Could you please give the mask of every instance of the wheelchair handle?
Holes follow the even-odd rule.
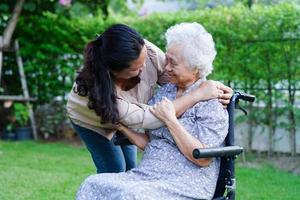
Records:
[[[221,157],[225,157],[234,156],[238,155],[243,152],[243,148],[239,146],[226,146],[226,147],[208,148],[198,148],[193,150],[193,157],[197,159],[204,158]]]
[[[239,99],[244,100],[250,102],[254,102],[255,100],[255,96],[253,95],[248,94],[240,92],[235,92],[236,99]]]
[[[229,104],[227,109],[230,116],[230,118],[234,119],[233,118],[234,108],[239,109],[244,112],[245,115],[247,115],[247,114],[246,110],[242,108],[239,104],[239,100],[242,100],[250,102],[254,102],[255,100],[255,96],[248,94],[240,92],[234,92],[234,93],[230,100],[230,104]],[[230,123],[233,124],[233,121]]]

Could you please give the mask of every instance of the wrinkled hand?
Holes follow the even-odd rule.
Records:
[[[210,80],[203,82],[199,87],[199,88],[203,96],[203,100],[207,100],[215,98],[218,98],[220,103],[222,103],[225,107],[228,105],[233,94],[233,90],[229,87],[226,86],[220,82],[211,80]]]
[[[150,110],[154,115],[162,121],[165,122],[178,119],[176,117],[176,112],[173,104],[169,99],[165,98],[162,101],[154,105]]]
[[[233,91],[230,87],[226,86],[220,82],[216,81],[217,84],[217,88],[221,91],[223,92],[219,92],[219,97],[218,95],[219,102],[223,104],[224,107],[228,107],[227,106],[230,102],[230,100],[233,95]]]

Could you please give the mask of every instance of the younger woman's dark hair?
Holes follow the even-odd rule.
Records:
[[[121,24],[117,24],[110,27],[94,40],[88,43],[84,52],[84,67],[79,71],[75,81],[78,86],[73,88],[74,92],[81,96],[88,96],[89,100],[88,105],[89,108],[95,110],[96,114],[101,117],[101,123],[117,123],[119,120],[119,113],[117,108],[116,91],[114,84],[114,77],[111,72],[113,71],[117,73],[129,67],[132,61],[136,60],[139,56],[144,45],[144,40],[138,32],[128,26]]]

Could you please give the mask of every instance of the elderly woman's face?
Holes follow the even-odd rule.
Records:
[[[190,69],[188,63],[184,58],[182,49],[180,45],[173,45],[167,49],[166,56],[166,69],[168,73],[170,76],[170,82],[179,85],[184,85],[187,83],[193,82],[198,78],[197,75],[197,71],[195,70]]]

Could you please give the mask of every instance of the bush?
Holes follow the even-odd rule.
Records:
[[[87,41],[94,39],[96,34],[101,32],[110,25],[117,22],[127,24],[135,28],[146,38],[163,49],[165,45],[164,33],[168,27],[181,22],[200,22],[212,34],[215,41],[218,54],[214,64],[214,72],[210,78],[221,80],[231,87],[238,88],[254,94],[267,109],[260,112],[255,112],[254,120],[259,119],[258,123],[264,123],[272,130],[276,125],[276,120],[280,104],[292,119],[288,119],[294,123],[284,125],[292,131],[300,115],[295,105],[296,92],[300,87],[300,69],[299,65],[300,39],[300,8],[290,4],[281,4],[274,6],[254,6],[250,9],[242,6],[228,8],[224,7],[189,12],[185,11],[171,14],[156,14],[142,18],[124,17],[110,18],[105,21],[100,17],[85,17],[69,19],[57,14],[45,13],[41,16],[32,16],[28,18],[22,18],[18,26],[17,35],[20,39],[21,48],[31,94],[38,98],[37,104],[47,103],[59,96],[64,100],[73,83],[75,72],[82,64],[82,52]],[[12,80],[17,75],[13,69],[12,73],[6,73],[4,78]],[[9,88],[16,88],[16,80],[5,86]]]
[[[27,106],[21,103],[14,103],[13,108],[14,115],[16,126],[20,127],[24,127],[29,125],[29,111]]]
[[[218,54],[215,63],[215,71],[211,78],[223,80],[228,84],[233,83],[247,87],[251,87],[257,83],[264,84],[265,80],[272,77],[272,84],[288,79],[287,75],[286,58],[291,62],[292,70],[292,80],[299,80],[298,54],[300,46],[299,38],[300,32],[300,9],[288,4],[284,4],[273,7],[254,7],[250,9],[241,6],[232,8],[221,8],[188,12],[184,11],[172,14],[157,14],[138,19],[129,17],[110,19],[103,21],[102,17],[89,17],[75,18],[71,20],[57,14],[45,13],[41,16],[33,16],[20,21],[17,32],[21,42],[21,50],[24,61],[31,93],[38,98],[38,104],[46,102],[58,96],[64,98],[71,88],[76,70],[82,65],[82,52],[86,43],[110,25],[117,22],[125,23],[137,29],[143,36],[163,49],[165,45],[164,34],[167,28],[177,23],[195,21],[204,25],[214,38]],[[17,83],[12,83],[7,87],[15,87]],[[285,55],[281,50],[286,50]],[[266,68],[269,64],[270,69]]]
[[[50,137],[59,138],[63,137],[63,129],[67,128],[66,126],[68,125],[68,121],[66,117],[66,112],[64,104],[64,102],[60,101],[51,101],[50,103],[46,103],[42,105],[37,106],[36,110],[35,111],[35,115],[36,123],[38,131],[39,134],[42,138],[47,139]]]

